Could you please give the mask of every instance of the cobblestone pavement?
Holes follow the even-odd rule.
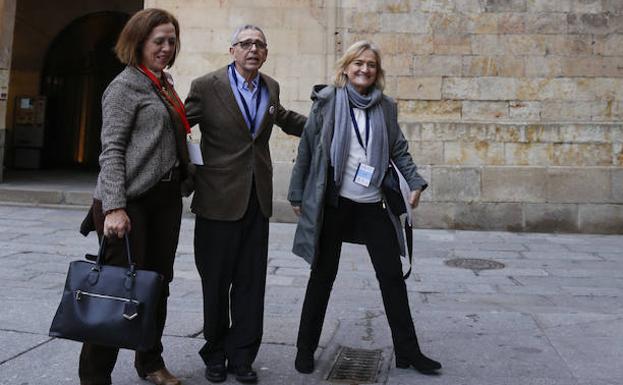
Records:
[[[364,247],[351,245],[344,247],[340,270],[334,289],[317,358],[317,370],[311,375],[300,375],[292,368],[298,320],[309,270],[306,264],[290,252],[294,224],[271,224],[264,341],[255,365],[262,384],[328,384],[327,376],[340,346],[382,350],[383,358],[377,378],[378,384],[545,385],[621,385],[623,376],[623,310],[623,236],[573,235],[431,230],[415,230],[414,273],[407,284],[413,314],[423,350],[443,363],[444,367],[439,376],[423,376],[412,370],[395,369],[390,336],[375,276]],[[84,238],[76,231],[85,211],[78,210],[0,205],[0,384],[21,385],[77,384],[78,343],[48,337],[47,332],[62,291],[68,262],[97,249],[95,236]],[[164,342],[166,364],[186,385],[207,384],[203,376],[204,367],[197,351],[202,345],[201,288],[192,253],[193,219],[188,215],[183,222]],[[113,375],[114,385],[147,384],[133,373],[131,351],[122,351]],[[479,258],[501,262],[506,267],[496,270],[471,270],[447,266],[444,262],[455,258]],[[237,383],[230,375],[227,384]]]

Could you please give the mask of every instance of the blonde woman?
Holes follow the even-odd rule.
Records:
[[[359,41],[350,46],[338,62],[333,86],[316,86],[312,96],[313,104],[300,144],[290,183],[288,198],[299,218],[292,251],[311,263],[311,271],[302,311],[298,335],[295,368],[302,373],[311,373],[314,369],[314,352],[317,348],[329,298],[337,272],[342,241],[366,244],[380,286],[384,305],[392,334],[397,368],[413,367],[420,372],[430,374],[441,368],[441,364],[427,357],[421,352],[410,312],[400,259],[400,235],[392,220],[392,215],[386,206],[380,186],[391,159],[406,180],[411,191],[408,204],[414,209],[418,205],[421,191],[427,187],[427,182],[417,173],[417,168],[408,152],[407,143],[398,125],[396,103],[383,94],[384,80],[380,51],[375,44],[367,41]]]

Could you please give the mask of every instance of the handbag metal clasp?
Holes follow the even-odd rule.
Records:
[[[131,300],[125,303],[123,317],[128,320],[132,320],[138,316],[138,306],[136,302]]]

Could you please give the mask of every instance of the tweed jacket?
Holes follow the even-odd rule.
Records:
[[[306,117],[295,112],[284,109],[279,101],[279,84],[267,75],[260,73],[261,80],[268,90],[269,96],[268,108],[254,138],[245,122],[230,85],[227,66],[194,80],[185,104],[188,118],[191,125],[199,124],[201,135],[200,145],[204,164],[196,167],[194,184],[195,190],[191,206],[192,212],[206,219],[232,221],[242,218],[247,209],[253,181],[262,213],[269,218],[272,214],[272,163],[269,146],[273,124],[277,124],[287,134],[300,136],[306,121]]]
[[[94,197],[102,201],[103,212],[113,209],[125,207],[127,200],[137,197],[151,188],[175,165],[177,158],[176,142],[173,123],[168,110],[149,79],[133,66],[127,66],[110,84],[104,92],[102,100],[102,111],[103,121],[101,134],[102,150],[99,160],[101,170],[98,177]]]
[[[298,148],[297,156],[291,177],[288,195],[288,200],[294,205],[300,206],[302,210],[295,233],[292,252],[303,258],[313,266],[317,257],[319,239],[323,221],[323,216],[330,176],[330,149],[324,147],[322,141],[324,121],[329,119],[327,126],[333,128],[333,123],[335,111],[335,88],[331,86],[320,85],[316,86],[312,94],[313,105]],[[381,104],[383,110],[388,133],[389,155],[408,184],[411,191],[419,189],[424,190],[427,186],[426,181],[420,176],[408,150],[408,145],[398,124],[396,103],[390,98],[384,95]],[[404,248],[404,239],[399,221],[388,208],[388,214],[395,228],[402,256],[406,256],[407,252]],[[358,234],[348,234],[346,241],[356,243],[363,243]]]

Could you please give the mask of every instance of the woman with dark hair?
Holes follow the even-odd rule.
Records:
[[[400,259],[403,238],[395,216],[386,204],[381,184],[391,162],[409,185],[408,205],[414,209],[418,204],[421,191],[427,187],[426,181],[420,176],[407,148],[407,143],[398,125],[396,103],[383,94],[384,80],[380,51],[376,45],[367,41],[359,41],[350,46],[337,64],[334,86],[317,86],[312,95],[313,105],[299,147],[291,178],[288,198],[299,218],[294,241],[293,252],[311,263],[311,272],[303,305],[298,335],[295,368],[302,373],[311,373],[314,369],[314,353],[317,349],[332,286],[337,274],[342,241],[365,243],[375,269],[392,335],[397,367],[406,368],[411,366],[423,373],[432,373],[441,368],[441,364],[427,357],[421,352],[410,312]]]
[[[167,370],[162,357],[163,347],[160,341],[165,323],[167,310],[168,286],[173,277],[173,266],[181,220],[183,180],[188,176],[188,155],[185,136],[190,132],[183,105],[173,87],[172,77],[163,70],[173,65],[180,46],[178,20],[168,12],[158,9],[145,9],[135,14],[127,23],[121,33],[115,48],[119,60],[128,66],[113,80],[104,93],[102,101],[103,122],[101,135],[102,151],[99,159],[101,168],[96,186],[90,220],[99,237],[106,237],[106,250],[103,263],[122,266],[127,265],[123,238],[128,233],[133,260],[139,268],[156,271],[164,276],[165,285],[156,315],[160,339],[149,351],[136,351],[134,364],[139,376],[158,385],[180,385],[180,381]],[[79,375],[81,385],[109,385],[119,348],[84,343],[80,354]]]

